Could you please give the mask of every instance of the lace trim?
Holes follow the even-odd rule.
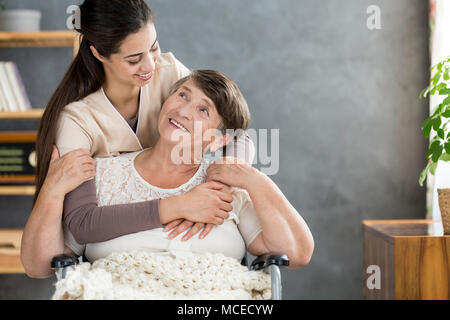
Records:
[[[111,158],[96,159],[96,189],[98,205],[101,206],[131,203],[157,199],[161,199],[188,192],[192,188],[202,183],[206,180],[206,170],[211,162],[211,160],[203,159],[196,173],[185,183],[176,188],[168,189],[160,188],[149,183],[138,173],[134,165],[134,158],[143,151],[139,151],[133,156],[122,156]]]

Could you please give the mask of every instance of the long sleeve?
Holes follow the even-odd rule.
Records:
[[[159,216],[158,199],[150,201],[136,203],[105,206],[100,207],[97,205],[95,181],[93,179],[87,181],[71,192],[66,195],[64,203],[63,221],[72,234],[75,240],[80,244],[106,241],[123,235],[156,228],[162,227]]]

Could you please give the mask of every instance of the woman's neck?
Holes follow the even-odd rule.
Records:
[[[125,85],[115,82],[105,81],[103,88],[105,94],[111,103],[114,107],[125,119],[129,120],[135,117],[138,111],[139,105],[140,87],[130,86]]]
[[[136,169],[146,180],[152,184],[161,185],[160,181],[164,180],[169,185],[174,186],[178,186],[184,183],[192,177],[197,171],[200,166],[198,162],[193,161],[187,164],[183,163],[177,164],[176,159],[172,159],[172,151],[174,146],[164,142],[159,139],[155,146],[142,152],[137,158],[135,162]]]

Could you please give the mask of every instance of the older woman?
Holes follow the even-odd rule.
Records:
[[[219,223],[205,239],[193,238],[183,241],[191,230],[187,230],[181,237],[170,238],[161,227],[127,234],[104,241],[79,246],[70,235],[88,230],[92,216],[77,219],[75,214],[64,213],[64,221],[68,229],[65,244],[77,254],[83,254],[91,261],[102,258],[113,252],[136,250],[179,253],[184,251],[222,253],[241,261],[247,249],[253,256],[273,252],[282,252],[287,254],[290,260],[290,268],[297,268],[309,264],[314,245],[310,230],[300,215],[278,188],[268,177],[244,162],[224,165],[210,163],[203,154],[208,150],[213,152],[226,145],[233,137],[226,133],[227,129],[246,129],[249,123],[249,111],[246,101],[233,81],[216,71],[199,70],[178,81],[173,87],[161,110],[158,121],[159,138],[154,147],[130,154],[96,160],[96,195],[99,206],[130,203],[169,197],[184,193],[208,179],[220,181],[234,187],[232,199],[226,199],[233,208],[224,208],[220,218],[192,212],[182,217],[169,214],[160,218],[162,224],[181,218],[207,223],[214,222]],[[125,220],[115,224],[125,224]],[[216,194],[218,204],[220,199]]]

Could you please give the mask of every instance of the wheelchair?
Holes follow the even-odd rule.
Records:
[[[285,267],[289,265],[289,260],[286,254],[280,254],[270,253],[268,254],[256,257],[254,261],[253,261],[248,269],[257,271],[260,270],[270,274],[271,278],[271,284],[272,300],[282,300],[282,288],[280,267]],[[64,279],[68,271],[73,269],[81,260],[77,256],[68,254],[61,254],[53,258],[51,262],[51,267],[55,272],[57,280]],[[241,262],[241,264],[248,267],[246,254]]]

